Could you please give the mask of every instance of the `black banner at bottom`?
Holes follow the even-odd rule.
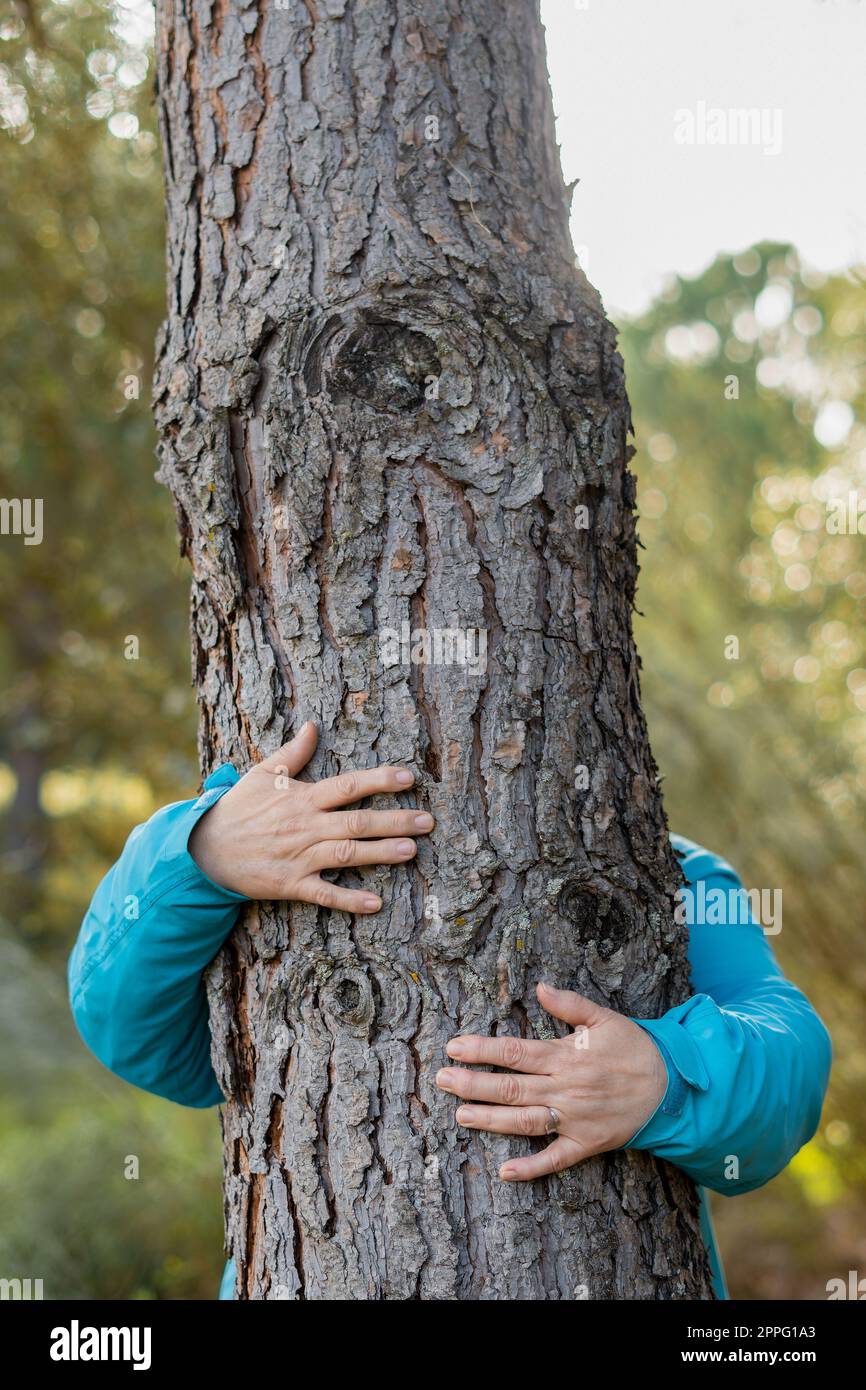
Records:
[[[273,1373],[289,1377],[316,1352],[331,1377],[341,1349],[333,1334],[353,1334],[344,1344],[348,1373],[356,1375],[365,1350],[387,1384],[392,1374],[403,1380],[413,1367],[433,1373],[433,1351],[465,1362],[464,1340],[485,1338],[475,1354],[512,1367],[524,1355],[536,1372],[548,1361],[553,1369],[584,1379],[602,1370],[665,1374],[675,1367],[809,1367],[823,1374],[856,1364],[865,1324],[846,1302],[609,1303],[580,1302],[559,1316],[554,1305],[507,1305],[507,1323],[499,1324],[497,1304],[448,1304],[447,1324],[441,1323],[442,1305],[392,1305],[379,1324],[375,1306],[332,1302],[291,1308],[283,1303],[174,1302],[48,1302],[4,1301],[0,1308],[7,1352],[14,1346],[18,1363],[60,1381],[72,1375],[98,1376],[100,1370],[141,1375],[184,1374],[255,1377]],[[400,1333],[405,1335],[409,1362],[382,1355]],[[461,1341],[449,1345],[455,1332]]]

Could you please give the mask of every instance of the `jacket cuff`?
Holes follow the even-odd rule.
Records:
[[[664,1061],[668,1079],[664,1094],[655,1110],[624,1147],[651,1150],[666,1142],[674,1133],[691,1089],[706,1092],[709,1087],[709,1076],[698,1047],[686,1029],[686,1018],[705,1002],[713,1003],[706,994],[697,994],[682,1004],[674,1007],[659,1019],[631,1019],[652,1037]]]
[[[245,903],[251,899],[215,882],[200,867],[189,851],[188,844],[193,830],[201,818],[241,779],[231,763],[223,763],[204,781],[202,793],[195,802],[191,803],[171,828],[164,841],[159,856],[174,881],[178,878],[190,879],[201,892],[201,901],[211,903]]]

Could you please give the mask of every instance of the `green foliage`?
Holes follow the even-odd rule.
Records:
[[[121,1082],[105,1082],[104,1092],[78,1076],[70,1099],[57,1095],[51,1108],[31,1117],[14,1105],[0,1107],[0,1121],[7,1137],[0,1155],[0,1194],[4,1215],[0,1235],[0,1266],[20,1277],[42,1278],[45,1298],[215,1298],[221,1272],[222,1218],[218,1178],[220,1167],[219,1130],[212,1117],[206,1129],[198,1116],[144,1095],[120,1094]],[[138,1178],[124,1176],[132,1158],[140,1165]]]
[[[168,799],[196,777],[186,643],[187,577],[178,557],[171,505],[153,480],[155,443],[148,401],[153,341],[163,306],[162,197],[145,49],[124,39],[110,7],[75,1],[20,9],[0,24],[0,133],[3,142],[5,203],[0,244],[0,328],[6,352],[0,382],[0,497],[43,499],[44,540],[36,546],[6,535],[0,548],[0,665],[7,675],[0,707],[0,757],[17,777],[17,800],[10,809],[0,872],[5,899],[16,898],[16,927],[45,943],[68,928],[69,907],[85,903],[90,873],[80,874],[70,902],[42,893],[41,876],[51,860],[68,862],[76,846],[45,812],[36,792],[47,770],[101,768],[112,762],[147,779],[155,797]],[[87,866],[107,868],[119,844],[120,823],[106,827],[95,810],[89,838],[80,847]],[[138,659],[128,659],[131,636],[138,641]]]
[[[56,971],[34,959],[31,947],[0,933],[0,1124],[5,1138],[0,1150],[0,1266],[4,1277],[42,1279],[45,1298],[214,1298],[221,1271],[220,1135],[213,1112],[190,1111],[139,1092],[114,1077],[86,1052],[71,1021],[64,986]]]
[[[65,958],[91,894],[133,826],[163,802],[191,794],[198,780],[187,632],[188,575],[178,553],[170,498],[153,480],[155,443],[149,405],[152,348],[164,301],[163,214],[148,51],[129,33],[134,11],[95,2],[23,4],[0,20],[0,120],[5,192],[0,241],[0,325],[5,351],[0,383],[0,497],[44,499],[44,539],[38,546],[11,535],[0,539],[0,836],[0,1121],[5,1135],[0,1162],[0,1273],[44,1279],[46,1297],[214,1297],[221,1270],[220,1142],[215,1113],[186,1112],[122,1084],[88,1056],[70,1020],[64,985]],[[124,1178],[124,1155],[140,1157],[140,1179]]]
[[[835,532],[835,501],[860,491],[866,528],[866,429],[862,426],[866,353],[866,284],[858,272],[826,278],[801,266],[793,247],[765,244],[717,261],[694,281],[676,279],[641,321],[624,326],[622,343],[637,434],[638,499],[643,555],[636,634],[643,662],[643,694],[672,828],[727,855],[751,887],[783,889],[783,927],[773,944],[785,968],[811,996],[834,1037],[835,1063],[831,1093],[819,1135],[772,1188],[748,1201],[751,1237],[727,1246],[734,1290],[742,1296],[780,1297],[779,1288],[821,1297],[829,1274],[803,1293],[803,1230],[813,1232],[808,1267],[826,1270],[857,1265],[858,1251],[839,1234],[863,1226],[861,1191],[866,1163],[866,1073],[862,1058],[866,952],[857,907],[866,892],[862,831],[866,801],[866,537]],[[778,1240],[762,1242],[763,1220],[784,1231],[784,1212],[790,1224],[789,1279],[778,1280]],[[721,1234],[744,1232],[742,1200],[718,1203]],[[837,1219],[851,1205],[851,1222]]]

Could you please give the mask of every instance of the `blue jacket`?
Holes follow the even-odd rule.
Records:
[[[657,1043],[667,1069],[667,1088],[656,1110],[625,1147],[647,1150],[682,1167],[701,1188],[701,1217],[718,1296],[727,1297],[704,1188],[730,1195],[755,1189],[777,1174],[817,1129],[830,1070],[831,1044],[826,1029],[804,995],[780,971],[764,929],[746,909],[741,882],[726,861],[680,836],[671,836],[687,881],[679,909],[690,927],[689,955],[696,994],[657,1019],[635,1019]],[[82,1039],[111,1071],[141,1088],[186,1106],[210,1107],[223,1101],[211,1064],[208,1013],[201,973],[218,951],[247,899],[212,882],[196,864],[186,847],[196,821],[239,779],[234,768],[225,763],[207,779],[201,797],[164,807],[131,833],[121,856],[97,888],[68,963],[72,1011]],[[228,1265],[220,1297],[231,1297],[232,1267]]]

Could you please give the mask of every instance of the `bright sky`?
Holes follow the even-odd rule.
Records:
[[[572,203],[572,234],[582,262],[612,316],[643,311],[671,272],[695,276],[721,251],[738,251],[761,239],[791,240],[810,264],[828,271],[866,259],[866,0],[541,0],[565,179],[580,178]],[[138,43],[154,28],[150,0],[116,0],[125,36]],[[756,143],[709,143],[713,135],[730,135],[730,112],[756,112],[762,125]],[[693,118],[695,143],[680,143],[675,136],[689,133],[682,112]]]
[[[565,180],[580,179],[572,204],[572,233],[590,279],[602,293],[609,315],[641,312],[671,271],[690,276],[702,271],[718,251],[738,251],[760,239],[792,240],[808,263],[828,270],[866,259],[866,0],[541,0]],[[745,109],[762,113],[757,143],[733,143],[739,132],[727,113]]]

